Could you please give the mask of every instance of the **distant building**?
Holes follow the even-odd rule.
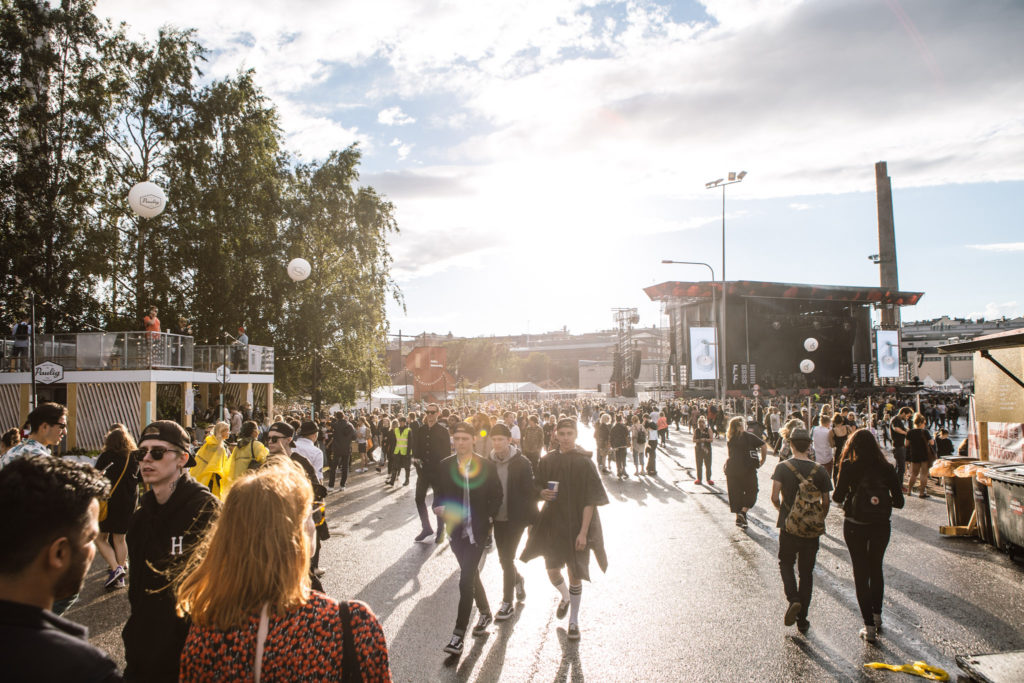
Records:
[[[962,383],[973,382],[973,357],[971,353],[940,355],[936,349],[943,344],[967,341],[979,336],[1012,329],[1024,329],[1024,316],[1012,319],[1003,318],[996,320],[953,318],[945,316],[930,320],[903,323],[900,344],[903,360],[907,365],[910,377],[916,377],[923,382],[928,378],[940,384],[951,376]]]

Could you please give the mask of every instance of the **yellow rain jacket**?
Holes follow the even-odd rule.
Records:
[[[244,443],[240,442],[233,449],[225,470],[226,474],[222,483],[222,489],[225,496],[232,485],[248,471],[251,463],[254,468],[262,465],[266,460],[269,453],[268,448],[254,438],[253,440]]]
[[[226,495],[226,489],[222,492],[221,482],[226,478],[226,467],[228,459],[228,453],[222,441],[211,435],[206,437],[205,443],[199,448],[195,455],[197,465],[190,470],[191,476],[199,483],[209,488],[214,495],[221,499]]]

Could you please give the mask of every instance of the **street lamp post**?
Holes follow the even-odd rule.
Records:
[[[722,270],[721,268],[723,294],[721,304],[721,327],[720,352],[724,370],[728,370],[726,355],[727,302],[726,287],[726,271],[725,267],[726,259],[725,205],[725,186],[742,182],[746,175],[747,171],[735,172],[729,171],[727,178],[721,178],[705,183],[706,189],[722,187]],[[724,405],[727,383],[724,371],[722,381],[722,400]]]
[[[703,266],[708,268],[711,275],[711,280],[714,284],[715,278],[713,269],[711,265],[705,262],[682,261],[666,259],[662,259],[662,264],[695,265]],[[712,286],[712,301],[711,310],[712,316],[716,329],[716,334],[721,335],[721,330],[718,329],[716,307],[716,292]],[[724,379],[722,385],[716,382],[716,390],[717,398],[724,401]],[[723,349],[719,349],[719,367],[724,369],[724,363],[721,358]],[[724,372],[720,368],[720,379],[724,378]]]

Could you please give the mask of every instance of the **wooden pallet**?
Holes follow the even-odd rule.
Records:
[[[971,516],[968,525],[939,526],[939,534],[946,536],[973,536],[977,535],[977,514],[975,510]]]

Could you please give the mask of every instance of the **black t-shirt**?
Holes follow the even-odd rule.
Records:
[[[891,422],[890,425],[891,436],[894,448],[904,447],[906,435],[898,432],[896,430],[901,428],[904,432],[908,431],[908,425],[905,420],[899,417],[894,417]]]
[[[63,683],[67,681],[96,682],[117,682],[123,680],[115,664],[106,654],[88,643],[86,628],[35,606],[0,600],[0,659],[2,663],[4,680]]]
[[[825,469],[813,461],[791,458],[777,465],[772,476],[772,480],[780,482],[782,503],[779,512],[777,527],[782,529],[799,487],[799,479],[792,471],[787,463],[792,463],[804,478],[811,478],[817,488],[823,493],[831,492],[833,488],[831,479]]]
[[[728,442],[728,449],[729,459],[726,466],[730,469],[736,467],[754,469],[759,466],[761,453],[757,452],[765,442],[750,432],[743,432]]]

